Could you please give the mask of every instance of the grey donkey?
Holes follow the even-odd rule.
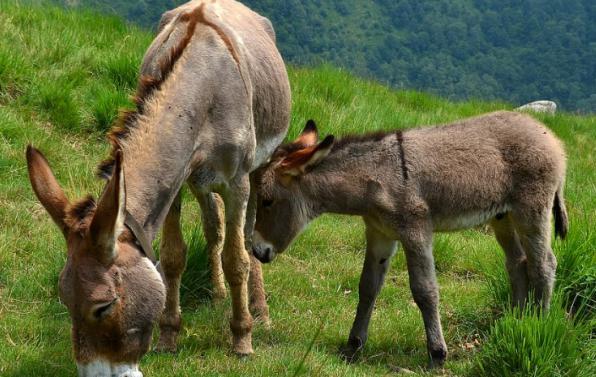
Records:
[[[265,162],[285,137],[289,122],[291,100],[289,82],[284,63],[276,47],[274,29],[269,21],[236,1],[228,0],[196,0],[163,14],[159,31],[144,57],[134,111],[123,113],[117,126],[111,132],[112,158],[101,165],[100,171],[108,181],[98,203],[90,199],[74,204],[67,198],[43,155],[34,148],[28,148],[27,155],[30,179],[35,193],[67,240],[68,257],[59,281],[59,293],[71,316],[73,349],[80,376],[140,377],[139,361],[150,347],[153,323],[159,319],[160,333],[159,350],[174,351],[181,324],[179,297],[180,280],[186,264],[186,249],[180,226],[180,189],[186,181],[201,205],[207,242],[217,271],[222,269],[231,291],[232,311],[231,325],[233,352],[243,355],[251,354],[253,318],[249,309],[266,321],[268,311],[262,286],[260,263],[252,263],[248,252],[256,208],[256,195],[251,186],[251,174]],[[160,228],[164,228],[160,252],[161,274],[149,260],[151,244]],[[214,275],[215,293],[225,294],[221,273]],[[248,292],[249,278],[256,289]]]
[[[423,317],[431,366],[441,366],[447,357],[447,348],[442,332],[438,307],[439,295],[432,251],[433,232],[460,230],[489,222],[506,256],[506,265],[512,287],[514,304],[524,306],[531,289],[538,304],[548,309],[555,277],[556,260],[551,249],[551,213],[554,213],[556,234],[564,239],[568,228],[563,192],[566,163],[565,153],[560,141],[543,125],[527,115],[511,112],[496,112],[447,125],[346,138],[336,141],[331,135],[319,143],[315,124],[310,121],[297,141],[279,147],[268,164],[257,171],[257,218],[253,240],[253,254],[263,262],[269,262],[282,252],[311,220],[324,213],[334,213],[362,216],[366,226],[367,249],[359,289],[359,302],[355,319],[344,354],[350,361],[365,344],[373,306],[399,240],[405,251],[411,291]]]

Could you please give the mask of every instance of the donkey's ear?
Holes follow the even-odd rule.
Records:
[[[65,237],[68,235],[69,229],[65,221],[66,208],[69,206],[69,202],[51,170],[49,164],[41,152],[29,145],[26,153],[28,166],[29,178],[33,189],[37,197],[60,229]]]
[[[124,225],[126,198],[124,177],[124,173],[122,165],[122,154],[119,150],[115,156],[115,160],[112,175],[106,186],[97,206],[97,208],[90,226],[89,239],[92,243],[92,248],[101,262],[105,264],[111,263],[116,258],[116,242],[123,229]]]
[[[304,147],[308,147],[313,146],[318,142],[318,132],[316,124],[313,120],[309,120],[306,124],[301,134],[293,143],[298,144]]]
[[[282,174],[292,176],[299,176],[305,174],[308,168],[318,165],[329,153],[330,153],[334,143],[334,136],[330,135],[317,145],[301,149],[290,154],[281,162],[278,168]]]

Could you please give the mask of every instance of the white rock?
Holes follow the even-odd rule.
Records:
[[[529,111],[539,113],[544,113],[552,115],[556,114],[557,108],[557,104],[552,101],[541,100],[543,101],[536,101],[522,106],[517,108],[516,111]]]

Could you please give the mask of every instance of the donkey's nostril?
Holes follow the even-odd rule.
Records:
[[[274,256],[273,250],[271,246],[257,246],[253,247],[253,255],[262,263],[270,263],[273,258],[273,254]]]

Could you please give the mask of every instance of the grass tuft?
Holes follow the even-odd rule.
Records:
[[[593,376],[595,371],[594,364],[590,364],[583,340],[586,328],[573,322],[561,307],[559,302],[555,302],[552,309],[547,313],[540,313],[537,309],[528,308],[522,311],[515,309],[507,311],[503,316],[494,323],[489,332],[488,338],[478,356],[476,364],[477,375],[491,377],[529,376],[538,377],[569,376]]]

